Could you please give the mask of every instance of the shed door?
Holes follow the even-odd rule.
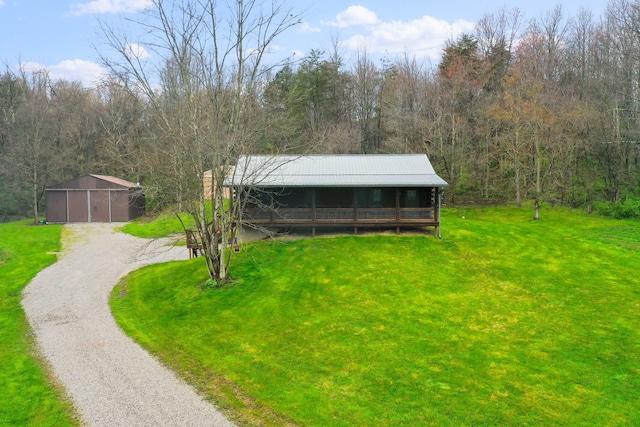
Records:
[[[112,221],[117,222],[130,221],[129,208],[129,191],[112,191],[111,194]]]
[[[89,219],[88,214],[88,190],[81,190],[73,191],[69,190],[68,193],[68,200],[69,222],[88,222]]]
[[[90,193],[91,219],[89,220],[92,222],[110,222],[109,207],[109,191],[93,190]]]
[[[47,190],[46,197],[47,207],[46,205],[47,220],[48,222],[57,223],[67,223],[67,192],[63,190],[57,191]]]

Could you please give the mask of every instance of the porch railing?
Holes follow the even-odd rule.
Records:
[[[269,209],[249,208],[244,211],[244,220],[257,223],[302,223],[343,222],[378,222],[382,223],[389,222],[423,222],[435,219],[435,208],[429,208],[318,208],[314,209],[310,208],[289,208]]]

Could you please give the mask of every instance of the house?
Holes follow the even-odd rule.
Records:
[[[352,228],[356,234],[359,228],[394,227],[398,233],[401,228],[432,227],[439,233],[441,191],[448,184],[436,174],[427,156],[423,154],[401,155],[335,155],[281,156],[250,155],[240,157],[233,175],[227,180],[226,185],[249,195],[243,214],[242,223],[267,228],[300,227],[311,228],[314,235],[317,228],[327,227]]]
[[[213,176],[212,170],[206,170],[203,175],[203,183],[204,195],[203,193],[205,199],[211,199],[213,192],[214,185]],[[230,191],[228,187],[223,188],[223,197],[228,199],[230,196]],[[233,173],[233,168],[225,175],[229,175]]]
[[[140,186],[126,180],[110,176],[90,174],[55,185],[46,188],[46,210],[47,222],[54,223],[89,222],[115,222],[128,221],[144,214],[145,202],[144,195]]]

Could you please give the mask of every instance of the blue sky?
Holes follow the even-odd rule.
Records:
[[[282,54],[292,54],[302,57],[312,49],[332,50],[333,39],[339,41],[341,54],[347,59],[354,57],[358,48],[366,47],[367,52],[373,55],[394,57],[406,53],[422,58],[437,59],[446,40],[455,38],[462,32],[472,32],[474,23],[486,13],[496,12],[502,7],[519,8],[525,21],[541,16],[561,3],[565,17],[575,16],[581,7],[588,7],[597,19],[604,12],[606,1],[570,0],[514,0],[510,1],[488,0],[463,1],[457,0],[382,0],[371,1],[359,0],[305,0],[291,2],[293,9],[303,14],[303,24],[290,30],[274,42],[273,49]],[[0,0],[0,63],[14,71],[21,62],[24,69],[46,68],[52,77],[79,80],[89,87],[104,71],[98,60],[98,51],[104,51],[105,45],[101,40],[98,25],[101,19],[123,27],[127,25],[127,18],[135,19],[152,0],[95,0],[91,1],[37,0]]]

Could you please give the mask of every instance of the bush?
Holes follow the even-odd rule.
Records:
[[[640,218],[640,198],[626,198],[626,200],[613,202],[600,202],[595,205],[596,210],[602,215],[619,219],[636,218]]]

